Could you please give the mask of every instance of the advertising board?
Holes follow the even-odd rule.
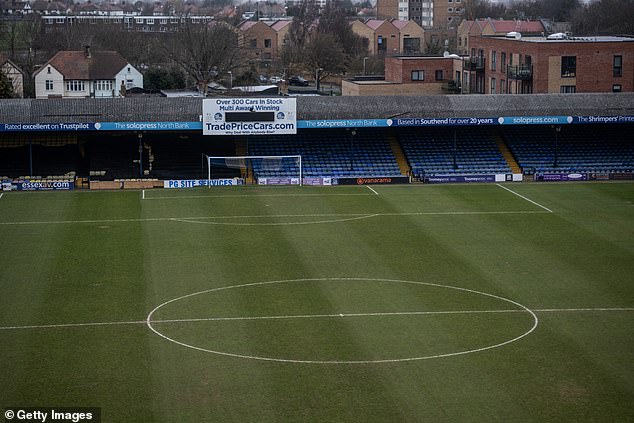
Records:
[[[496,175],[493,174],[489,175],[482,175],[477,174],[473,175],[443,175],[425,176],[424,181],[426,183],[434,184],[449,183],[477,183],[492,182],[496,182]]]
[[[203,124],[203,135],[251,135],[296,134],[297,130],[296,98],[258,98],[216,98],[203,100],[202,120]]]
[[[584,173],[545,173],[543,174],[536,174],[534,179],[537,181],[551,182],[566,181],[588,181],[588,175]]]
[[[244,184],[244,180],[240,178],[234,178],[230,179],[213,179],[209,180],[205,179],[172,180],[163,180],[163,187],[169,189],[175,189],[190,188],[210,186],[231,186],[242,185]]]

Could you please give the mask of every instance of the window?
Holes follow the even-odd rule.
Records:
[[[613,76],[616,77],[621,77],[622,75],[622,56],[618,55],[619,56],[614,56],[613,61]]]
[[[415,70],[411,72],[411,80],[414,81],[424,81],[424,71],[422,70]]]
[[[51,68],[49,65],[47,68],[47,74],[51,74]]]
[[[436,81],[442,81],[444,79],[443,70],[436,70],[435,73],[435,77]]]
[[[506,54],[505,52],[501,52],[500,58],[501,64],[501,72],[504,73],[506,72]]]
[[[491,94],[495,94],[496,92],[496,78],[491,78],[490,83],[490,90]]]
[[[113,84],[111,80],[99,80],[95,81],[95,90],[98,91],[111,91],[113,88]]]
[[[622,92],[622,85],[620,84],[614,84],[612,87],[612,92]]]
[[[46,80],[45,83],[45,87],[46,91],[50,91],[54,90],[53,80]]]
[[[267,48],[271,48],[272,44],[271,39],[265,39],[264,42],[264,47]]]
[[[387,50],[387,43],[385,39],[384,39],[382,35],[379,35],[377,38],[377,44],[379,52],[385,53]]]
[[[80,80],[68,80],[70,81],[66,81],[66,89],[67,91],[76,92],[83,91],[85,90],[85,86],[84,81]]]
[[[560,87],[560,93],[575,93],[576,91],[576,86],[574,85],[563,85],[561,86]]]
[[[250,42],[250,48],[257,48],[257,39],[251,39]]]
[[[497,53],[496,51],[492,51],[491,56],[491,70],[495,71],[497,66]]]
[[[576,56],[562,56],[561,61],[561,77],[576,77]]]
[[[503,79],[501,79],[500,82],[500,93],[502,94],[506,94],[506,81]]]

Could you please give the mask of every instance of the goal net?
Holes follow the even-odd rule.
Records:
[[[273,156],[211,156],[205,155],[207,166],[207,174],[209,185],[211,187],[211,181],[219,175],[225,174],[228,169],[235,169],[239,170],[241,176],[247,184],[279,185],[302,185],[302,161],[301,156],[297,155]]]

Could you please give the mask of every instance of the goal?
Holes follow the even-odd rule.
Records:
[[[238,169],[246,184],[279,185],[302,185],[302,159],[300,155],[262,156],[212,156],[204,155],[207,165],[207,175],[209,186],[212,186],[211,180],[217,175],[226,174],[227,169]]]

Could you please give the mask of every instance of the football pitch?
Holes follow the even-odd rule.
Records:
[[[4,193],[0,199],[0,407],[101,407],[102,422],[529,422],[634,421],[634,183],[522,184],[302,187],[218,187],[194,190]]]

